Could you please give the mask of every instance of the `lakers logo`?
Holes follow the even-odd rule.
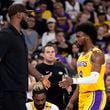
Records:
[[[83,66],[86,67],[87,66],[87,62],[85,61],[80,61],[82,62],[78,62],[77,65],[79,67]]]

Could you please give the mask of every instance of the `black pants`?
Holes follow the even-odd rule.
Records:
[[[0,110],[26,110],[26,105],[25,107],[26,99],[26,93],[24,92],[2,92],[4,93],[0,93]]]

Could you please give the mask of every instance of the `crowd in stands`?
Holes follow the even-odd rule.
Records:
[[[105,53],[106,65],[105,78],[105,82],[107,97],[107,103],[105,109],[106,110],[110,110],[110,1],[108,0],[23,0],[22,2],[25,6],[27,10],[27,17],[26,19],[29,27],[22,29],[22,31],[25,37],[25,41],[28,49],[28,56],[29,60],[37,70],[43,74],[47,74],[48,72],[52,72],[56,74],[49,80],[52,82],[53,86],[48,90],[47,91],[47,101],[49,101],[56,105],[61,109],[59,110],[64,110],[64,108],[67,104],[70,97],[71,97],[72,93],[76,87],[74,86],[70,87],[65,90],[59,89],[57,80],[58,82],[64,74],[71,76],[71,77],[76,75],[77,73],[77,68],[76,68],[78,56],[80,55],[81,49],[81,48],[77,46],[75,41],[76,37],[75,28],[78,23],[82,23],[88,21],[92,22],[96,27],[97,28],[97,32],[96,45],[97,46]],[[10,5],[17,2],[15,2],[11,0],[0,0],[0,30],[1,30],[7,27],[9,20],[9,18],[7,14],[7,10]],[[28,95],[27,103],[33,100],[32,97],[32,93],[34,86],[36,83],[36,79],[33,77],[29,75],[29,89],[27,93]],[[52,60],[49,55],[45,55],[49,53],[47,52],[56,52],[56,54],[53,59],[53,63],[49,64],[45,61],[47,60]],[[47,44],[50,46],[48,51],[48,48],[46,48]],[[74,110],[76,109],[77,110],[77,103],[76,106]],[[44,52],[46,51],[47,53]]]

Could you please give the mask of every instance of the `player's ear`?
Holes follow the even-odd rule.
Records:
[[[83,37],[85,37],[85,41],[86,39],[87,41],[91,38],[87,35]]]

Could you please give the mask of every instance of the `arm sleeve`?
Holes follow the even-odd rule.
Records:
[[[97,83],[99,77],[99,73],[97,72],[91,72],[91,75],[87,77],[81,78],[71,78],[73,79],[73,83],[76,84],[93,84]]]

